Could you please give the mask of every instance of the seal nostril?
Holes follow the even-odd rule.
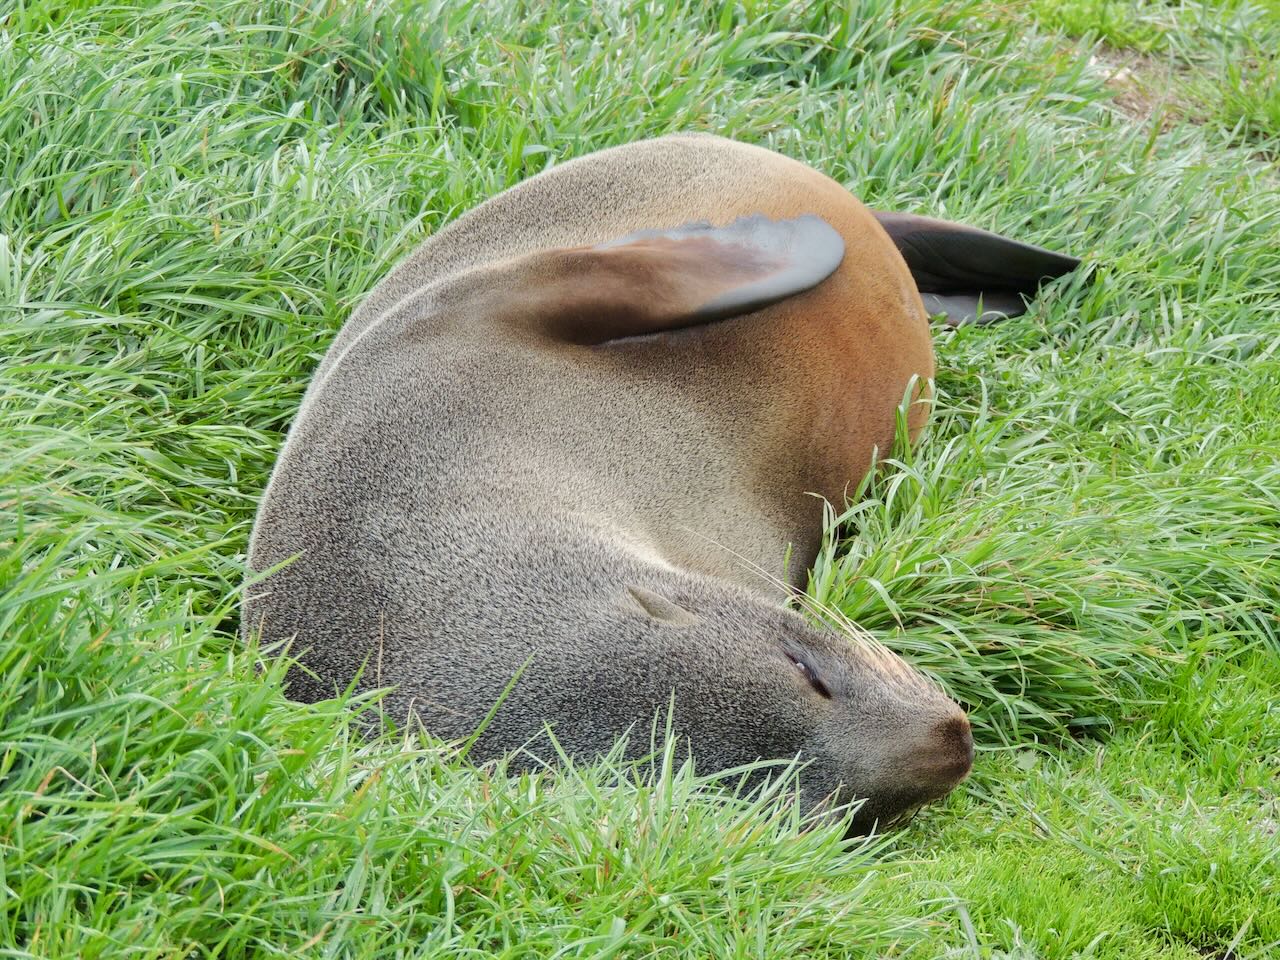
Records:
[[[951,783],[955,783],[967,776],[971,768],[974,754],[974,748],[970,724],[964,714],[958,714],[936,724],[932,731],[932,739],[936,752],[936,771]]]

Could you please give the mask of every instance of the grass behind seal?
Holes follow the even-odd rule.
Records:
[[[92,4],[46,1],[0,10],[0,824],[0,948],[10,956],[555,955],[1263,956],[1280,938],[1277,879],[1280,550],[1280,358],[1280,198],[1273,165],[1277,130],[1194,113],[1133,121],[1089,44],[1067,40],[1045,13],[981,2],[594,6],[372,2]],[[939,678],[973,710],[982,747],[974,780],[883,847],[841,850],[831,830],[796,836],[788,811],[758,799],[712,800],[699,773],[671,764],[651,778],[611,761],[556,777],[505,778],[403,732],[354,738],[349,701],[302,707],[282,699],[279,662],[259,676],[236,640],[235,598],[253,508],[311,369],[354,303],[422,236],[507,185],[587,150],[678,129],[707,129],[771,146],[831,173],[873,205],[958,219],[1086,257],[1090,274],[1057,282],[1023,319],[939,335],[939,409],[921,447],[889,451],[882,471],[837,508],[842,534],[821,557],[812,590]],[[1217,32],[1191,28],[1204,19],[1133,3],[1133,23],[1158,23],[1185,79],[1249,100],[1261,77],[1246,56],[1224,80],[1210,67],[1231,44],[1277,49],[1265,11],[1234,3]]]

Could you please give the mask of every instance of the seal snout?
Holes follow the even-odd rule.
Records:
[[[914,765],[921,792],[934,797],[942,796],[964,779],[970,772],[974,756],[974,747],[970,723],[963,713],[957,710],[953,714],[935,723],[924,738]]]

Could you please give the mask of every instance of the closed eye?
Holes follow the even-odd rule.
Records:
[[[831,691],[819,677],[813,667],[805,661],[793,656],[792,661],[801,674],[818,694],[827,699],[832,699]]]

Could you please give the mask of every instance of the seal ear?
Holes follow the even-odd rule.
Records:
[[[840,235],[819,216],[808,214],[787,220],[771,220],[762,215],[744,217],[718,228],[706,222],[693,222],[668,230],[642,230],[596,246],[542,251],[506,263],[507,276],[489,278],[489,302],[483,304],[491,316],[530,326],[558,340],[587,345],[705,324],[758,309],[814,287],[832,273],[844,257],[844,244]]]
[[[625,590],[630,599],[651,617],[672,626],[690,626],[699,622],[699,618],[674,602],[659,594],[634,585],[628,585]]]
[[[927,311],[932,315],[945,314],[950,327],[973,321],[988,322],[1025,313],[1025,298],[1034,297],[1041,282],[1070,273],[1081,264],[1077,259],[968,226],[916,215],[871,211],[898,248],[913,275]]]

